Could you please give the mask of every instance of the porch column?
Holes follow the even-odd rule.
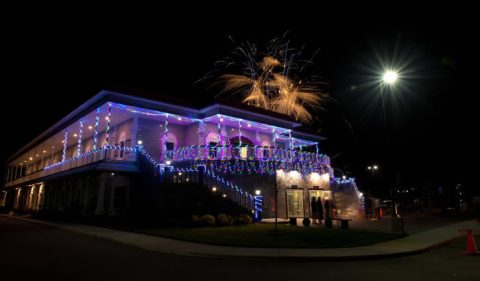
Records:
[[[63,147],[62,158],[62,162],[64,162],[66,158],[66,154],[68,138],[68,129],[66,129],[64,134]]]
[[[168,120],[169,114],[166,114],[164,122],[164,127],[163,136],[161,139],[161,145],[162,149],[161,161],[164,162],[167,160],[167,156],[166,153],[167,149],[168,133]]]
[[[112,179],[110,186],[109,207],[108,205],[108,215],[115,215],[116,211],[114,205],[115,187],[113,184],[113,180]]]
[[[95,211],[95,215],[103,215],[104,213],[104,208],[105,188],[105,183],[106,185],[105,175],[103,174],[98,177],[98,185],[97,202]]]
[[[206,135],[205,137],[206,130],[206,126],[204,122],[203,121],[199,121],[199,124],[197,132],[198,137],[198,141],[197,145],[202,146],[208,145],[206,143]],[[208,155],[208,149],[207,149],[203,147],[199,147],[197,153],[198,157],[201,159],[206,159]]]
[[[83,130],[84,122],[82,118],[79,122],[79,131],[78,135],[77,150],[77,157],[79,157],[81,153],[82,144]]]
[[[83,183],[83,189],[82,208],[82,215],[87,215],[89,204],[89,200],[90,196],[89,191],[89,180],[88,178],[86,179],[82,179]]]
[[[136,146],[140,144],[136,143],[140,140],[138,136],[138,116],[135,114],[132,120],[131,137],[130,135],[131,142],[130,147],[133,148],[138,147]],[[129,154],[131,160],[135,160],[136,158],[136,157],[135,153],[128,153],[128,156]]]
[[[255,131],[255,140],[257,144],[256,146],[258,147],[256,151],[254,151],[255,155],[255,158],[258,159],[263,158],[263,154],[262,141],[259,131]]]
[[[8,166],[7,174],[6,178],[6,182],[10,182],[11,181],[12,169],[13,167],[12,166]]]
[[[200,121],[199,124],[197,132],[198,138],[198,145],[206,145],[206,141],[205,137],[206,127],[205,123],[202,121]]]

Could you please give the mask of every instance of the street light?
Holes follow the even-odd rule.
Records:
[[[370,165],[372,166],[368,166],[367,168],[372,174],[372,187],[375,188],[375,173],[378,169],[379,168],[378,165]]]
[[[381,80],[380,91],[383,112],[383,116],[385,129],[385,151],[387,159],[386,164],[392,173],[393,169],[390,159],[390,151],[389,149],[390,135],[388,127],[388,123],[385,106],[385,87],[392,88],[399,79],[399,75],[397,71],[393,70],[385,70]],[[392,205],[393,205],[392,217],[398,217],[396,208],[395,195],[395,188],[394,184],[389,181],[388,168],[385,174],[387,179],[387,184],[393,184],[391,188]],[[373,177],[374,170],[372,166],[372,175]]]
[[[384,83],[391,85],[395,84],[395,83],[398,79],[398,73],[396,71],[388,70],[383,74],[383,79],[382,79]]]

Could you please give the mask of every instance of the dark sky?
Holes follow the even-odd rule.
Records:
[[[238,8],[216,7],[225,11],[200,12],[200,7],[182,8],[151,8],[148,13],[131,8],[122,11],[86,9],[69,10],[64,13],[15,11],[2,37],[4,79],[3,88],[4,105],[11,105],[16,112],[13,117],[7,109],[2,112],[7,137],[0,157],[5,158],[104,87],[118,85],[157,91],[163,95],[173,95],[192,100],[212,101],[212,94],[204,90],[205,85],[193,85],[195,81],[214,68],[215,61],[229,54],[233,47],[228,38],[229,34],[238,41],[249,40],[261,47],[269,40],[288,31],[288,37],[296,48],[306,44],[306,52],[320,51],[315,60],[315,69],[329,85],[327,89],[336,102],[329,105],[327,112],[318,113],[322,122],[316,125],[328,139],[323,145],[323,150],[332,156],[335,166],[363,180],[368,176],[365,167],[372,163],[385,164],[382,157],[385,132],[377,88],[372,86],[372,73],[380,55],[387,59],[394,57],[406,65],[403,85],[391,93],[396,97],[386,99],[386,108],[391,138],[389,144],[402,184],[418,186],[427,180],[443,186],[460,182],[474,186],[474,169],[477,149],[474,135],[477,125],[474,121],[477,77],[470,71],[478,60],[477,30],[472,9],[467,7],[419,7],[406,4],[402,7],[339,7],[291,6],[276,4],[275,8],[255,6]]]

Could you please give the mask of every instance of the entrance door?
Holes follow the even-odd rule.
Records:
[[[299,189],[288,189],[286,190],[287,194],[287,217],[292,218],[303,218],[304,216],[304,203],[303,190]]]
[[[309,202],[310,204],[309,208],[311,217],[313,217],[312,206],[311,207],[312,198],[315,198],[316,201],[319,196],[321,198],[322,206],[324,206],[325,202],[325,200],[329,200],[332,201],[331,191],[314,189],[310,189],[309,192]]]

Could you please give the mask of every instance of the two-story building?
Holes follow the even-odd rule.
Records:
[[[187,106],[145,93],[128,94],[103,90],[33,140],[9,158],[6,173],[5,183],[0,195],[6,210],[33,212],[45,210],[61,212],[68,210],[84,215],[118,215],[127,212],[132,202],[131,193],[137,188],[131,176],[154,177],[158,182],[158,188],[162,188],[162,182],[199,182],[228,200],[232,200],[252,211],[263,211],[263,217],[273,217],[275,210],[275,188],[277,188],[278,216],[283,217],[309,217],[312,196],[324,200],[334,200],[330,185],[334,179],[329,157],[319,153],[322,137],[299,129],[302,125],[286,116],[241,104],[218,102],[202,108]],[[262,195],[263,203],[255,202]]]

